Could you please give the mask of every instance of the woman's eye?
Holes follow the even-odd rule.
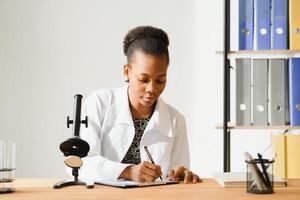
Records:
[[[164,79],[163,80],[159,80],[155,81],[160,84],[161,84],[165,83],[166,80]]]
[[[149,79],[138,79],[138,81],[144,83],[148,83],[152,81]],[[166,79],[162,79],[160,80],[161,79],[154,81],[158,84],[162,84],[166,82]]]
[[[141,82],[146,83],[149,81],[146,79],[137,79]]]

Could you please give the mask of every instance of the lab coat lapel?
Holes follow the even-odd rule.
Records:
[[[115,110],[114,108],[116,118],[115,125],[114,127],[118,127],[117,131],[119,132],[117,133],[119,140],[115,140],[115,146],[117,147],[118,151],[118,161],[121,162],[130,146],[133,140],[135,133],[134,126],[130,109],[129,107],[128,96],[127,92],[128,86],[125,86],[118,91],[116,95],[115,104]]]
[[[150,161],[148,157],[144,152],[143,147],[145,144],[148,148],[152,156],[156,163],[166,168],[168,165],[169,156],[170,156],[173,139],[173,135],[171,126],[171,122],[170,113],[167,105],[163,100],[159,98],[157,102],[155,110],[146,128],[142,138],[141,145],[141,159]]]
[[[171,126],[170,115],[167,104],[160,98],[157,101],[155,109],[149,122],[147,127],[146,128],[145,133],[153,131],[157,132],[168,137],[172,137]]]
[[[128,96],[127,89],[128,91],[128,87],[127,85],[123,87],[118,91],[117,91],[115,103],[115,108],[116,114],[115,112],[116,118],[116,124],[122,124],[130,126],[133,126],[133,122],[131,112],[129,106]]]

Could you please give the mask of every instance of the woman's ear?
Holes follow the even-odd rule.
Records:
[[[128,64],[125,64],[123,68],[124,81],[126,82],[130,82],[129,81],[130,68]]]

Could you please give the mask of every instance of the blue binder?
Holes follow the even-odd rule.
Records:
[[[270,42],[271,16],[271,0],[254,0],[254,50],[269,50],[270,48]]]
[[[274,50],[285,49],[289,48],[287,47],[288,41],[287,43],[288,36],[287,32],[288,18],[288,0],[272,0],[271,17],[271,49]]]
[[[253,0],[239,0],[239,50],[253,50],[253,34],[254,22],[253,13],[254,5]]]
[[[300,58],[291,58],[289,61],[289,91],[290,97],[289,95],[290,103],[290,117],[291,125],[294,126],[299,126],[300,124],[300,78]]]

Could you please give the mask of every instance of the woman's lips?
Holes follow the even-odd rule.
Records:
[[[156,99],[153,97],[143,97],[144,101],[148,102],[152,102]]]

